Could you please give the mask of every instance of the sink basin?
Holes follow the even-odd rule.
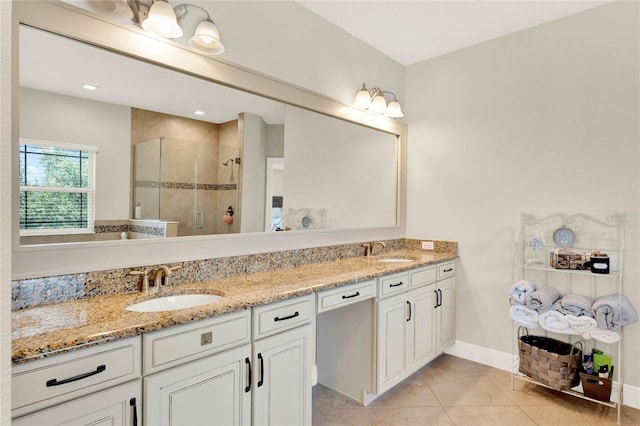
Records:
[[[380,258],[376,260],[380,262],[391,263],[397,263],[412,262],[415,260],[410,258],[396,257],[392,257],[394,258]]]
[[[128,311],[143,312],[155,312],[175,310],[189,308],[214,302],[219,300],[223,297],[217,295],[203,294],[188,294],[184,295],[179,295],[162,297],[148,300],[134,304],[126,308]]]

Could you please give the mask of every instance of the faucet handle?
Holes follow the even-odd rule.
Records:
[[[146,292],[150,291],[149,290],[149,282],[148,271],[146,270],[133,270],[135,271],[130,271],[130,275],[139,276],[139,275],[143,275],[143,281],[141,289],[141,291]]]

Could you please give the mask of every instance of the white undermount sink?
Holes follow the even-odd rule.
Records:
[[[400,257],[391,257],[387,258],[380,258],[376,260],[380,262],[391,263],[396,263],[413,262],[414,260],[415,259]]]
[[[189,308],[215,302],[221,299],[223,297],[217,295],[203,294],[187,294],[183,295],[178,295],[162,297],[148,300],[134,304],[126,308],[127,310],[137,312],[155,312],[175,310]]]

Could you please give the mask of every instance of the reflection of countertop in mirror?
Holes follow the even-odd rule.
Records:
[[[164,328],[190,322],[281,300],[419,267],[455,259],[458,255],[428,251],[412,251],[405,250],[385,253],[371,257],[357,257],[335,261],[236,276],[222,279],[180,285],[149,295],[138,293],[120,294],[53,304],[12,311],[12,362],[19,363],[34,360],[57,353],[154,331]],[[205,293],[221,295],[222,299],[213,303],[192,308],[171,311],[142,313],[125,310],[131,304],[154,297],[187,293]],[[376,261],[381,257],[408,257],[415,260],[411,262],[388,263]]]

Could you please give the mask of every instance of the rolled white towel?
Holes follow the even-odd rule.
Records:
[[[638,320],[638,315],[628,298],[624,295],[618,294],[613,294],[599,297],[592,306],[599,328],[605,330],[618,331],[624,326],[634,323]]]
[[[539,315],[537,311],[529,309],[523,305],[516,304],[510,307],[509,313],[511,318],[517,323],[525,327],[533,329],[538,327]]]
[[[554,304],[552,308],[566,315],[582,316],[587,315],[593,317],[594,313],[592,307],[595,300],[594,298],[587,296],[575,294],[566,294],[557,301]]]
[[[564,316],[568,322],[571,329],[578,333],[578,334],[585,333],[598,327],[595,319],[589,316],[576,316],[568,314]]]
[[[539,323],[540,327],[548,331],[556,333],[569,334],[581,334],[570,327],[569,323],[563,314],[557,311],[553,310],[549,310],[540,314],[539,315]]]
[[[615,343],[620,340],[620,336],[617,332],[610,330],[604,330],[599,328],[595,328],[588,331],[582,334],[582,337],[586,339],[594,339],[599,341],[603,343]]]
[[[560,292],[556,289],[552,287],[545,287],[531,293],[527,295],[525,300],[525,304],[529,309],[533,309],[541,313],[550,309],[552,306],[561,296]]]
[[[511,304],[514,305],[519,304],[524,305],[527,295],[535,291],[537,287],[535,283],[531,281],[527,280],[519,280],[512,285],[509,290],[509,299]]]

